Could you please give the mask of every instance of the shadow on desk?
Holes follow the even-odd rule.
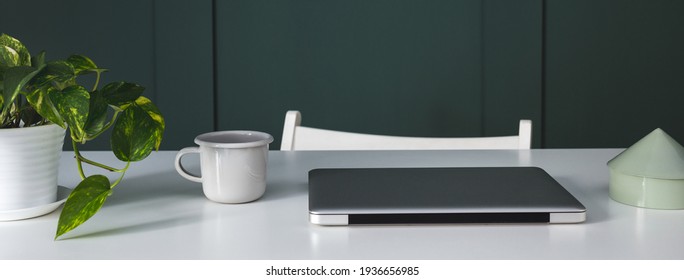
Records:
[[[103,236],[132,234],[147,231],[159,230],[194,222],[202,212],[191,206],[193,201],[198,201],[203,198],[201,187],[192,187],[175,177],[180,177],[177,173],[169,171],[138,176],[128,176],[118,185],[113,189],[113,193],[107,200],[99,212],[89,220],[78,228],[66,234],[60,240],[66,240],[74,238],[80,239]]]
[[[139,222],[132,224],[123,225],[114,227],[104,228],[100,230],[87,232],[74,230],[75,234],[65,234],[65,236],[60,238],[60,240],[64,240],[75,239],[79,240],[83,239],[94,238],[113,235],[121,235],[134,234],[144,232],[161,230],[171,228],[179,225],[180,224],[189,224],[197,221],[196,216],[189,215],[187,216],[165,217],[161,216],[159,220]],[[117,224],[125,222],[126,221],[113,221]]]
[[[253,211],[263,203],[274,203],[297,196],[307,196],[308,185],[300,183],[295,184],[276,180],[268,183],[266,191],[263,197],[256,201],[243,204],[223,204],[211,201],[204,196],[201,184],[188,181],[182,178],[174,171],[169,171],[128,177],[119,185],[115,187],[112,195],[97,214],[88,221],[78,228],[64,235],[60,240],[95,238],[95,237],[138,234],[187,226],[203,221],[209,221],[233,215],[244,215],[244,212]]]

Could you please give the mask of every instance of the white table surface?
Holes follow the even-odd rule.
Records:
[[[238,205],[227,205],[210,202],[203,196],[200,184],[185,180],[176,173],[173,167],[174,151],[155,152],[146,160],[133,164],[124,181],[117,187],[100,212],[84,224],[57,241],[53,240],[60,209],[46,216],[20,221],[0,222],[0,259],[684,259],[684,211],[643,209],[621,204],[609,199],[607,161],[619,153],[620,149],[571,149],[567,150],[493,151],[388,151],[366,152],[270,152],[267,193],[259,201]],[[473,225],[371,226],[325,227],[308,223],[307,171],[319,167],[391,167],[514,166],[541,166],[589,209],[586,223],[552,225],[536,224],[510,225],[480,224]],[[60,168],[60,184],[71,188],[79,181],[72,154],[64,151]],[[85,152],[86,157],[114,164],[118,164],[108,152]],[[191,157],[183,162],[197,169],[196,159]]]

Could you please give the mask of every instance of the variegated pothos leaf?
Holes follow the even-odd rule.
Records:
[[[70,86],[61,91],[53,91],[49,92],[49,96],[55,106],[63,119],[68,125],[71,132],[71,136],[73,140],[80,142],[85,138],[85,126],[88,116],[90,103],[89,98],[89,92],[81,86]]]
[[[125,161],[138,161],[147,157],[151,152],[159,147],[165,126],[163,118],[157,108],[153,105],[149,99],[141,96],[132,104],[126,107],[114,124],[111,141],[112,145],[112,150],[118,159]]]
[[[77,227],[82,224],[94,215],[102,206],[111,193],[111,189],[109,179],[102,175],[92,175],[84,180],[76,186],[67,199],[59,219],[55,239]]]

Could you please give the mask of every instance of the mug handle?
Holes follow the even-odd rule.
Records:
[[[178,173],[183,177],[191,181],[198,182],[202,183],[202,178],[199,176],[192,174],[185,169],[182,165],[181,162],[181,158],[185,155],[191,153],[199,153],[199,148],[197,147],[188,147],[180,150],[177,154],[175,160],[175,168]]]

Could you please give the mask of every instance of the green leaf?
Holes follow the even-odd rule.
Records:
[[[58,125],[65,128],[64,121],[49,96],[50,96],[49,91],[56,91],[56,89],[51,88],[47,89],[43,88],[39,88],[26,94],[26,98],[28,102],[41,116]]]
[[[10,36],[5,34],[0,34],[0,46],[8,47],[14,50],[19,56],[18,63],[15,65],[22,66],[30,66],[31,61],[31,57],[29,52],[25,46],[18,40]]]
[[[5,69],[9,67],[13,67],[18,66],[19,62],[19,54],[13,49],[7,46],[0,46],[0,68]]]
[[[78,142],[82,142],[85,137],[85,126],[88,116],[90,100],[89,99],[89,94],[87,90],[81,86],[70,86],[61,91],[53,91],[49,92],[49,96],[64,121],[68,124],[72,139]]]
[[[44,68],[35,78],[31,83],[37,87],[42,87],[54,83],[61,85],[67,83],[75,78],[75,71],[73,67],[68,63],[64,61],[53,61],[47,63]],[[57,87],[61,89],[63,87],[59,86]]]
[[[109,179],[102,175],[93,175],[83,180],[71,193],[67,199],[60,215],[55,239],[67,232],[72,230],[82,224],[94,215],[102,206],[111,193],[111,189]]]
[[[98,68],[96,64],[89,58],[85,56],[81,55],[71,55],[66,61],[74,67],[76,75],[82,75],[92,73],[101,73],[107,71],[107,69]]]
[[[117,158],[123,161],[138,161],[147,157],[154,148],[158,150],[162,137],[165,126],[163,118],[160,112],[149,99],[141,96],[132,104],[125,109],[114,125],[111,139],[112,149]]]
[[[38,54],[38,56],[31,57],[31,66],[38,68],[46,64],[45,59],[45,51],[43,51]]]
[[[115,107],[123,109],[128,105],[132,103],[139,97],[140,97],[145,88],[139,85],[131,83],[123,82],[114,82],[106,85],[100,90],[107,101],[107,103]]]
[[[7,111],[20,91],[35,75],[41,71],[41,68],[37,69],[32,67],[26,66],[19,66],[15,67],[12,67],[6,70],[4,77],[3,100],[4,102],[2,110],[3,114]]]
[[[96,91],[91,93],[90,94],[90,103],[88,116],[87,120],[85,124],[85,131],[88,139],[92,139],[104,130],[106,121],[108,105],[105,99],[100,92]]]
[[[147,97],[141,96],[136,100],[136,104],[141,107],[155,124],[153,127],[153,137],[155,140],[155,150],[158,150],[162,140],[164,129],[165,131],[165,122],[163,117],[161,113],[157,107]]]

